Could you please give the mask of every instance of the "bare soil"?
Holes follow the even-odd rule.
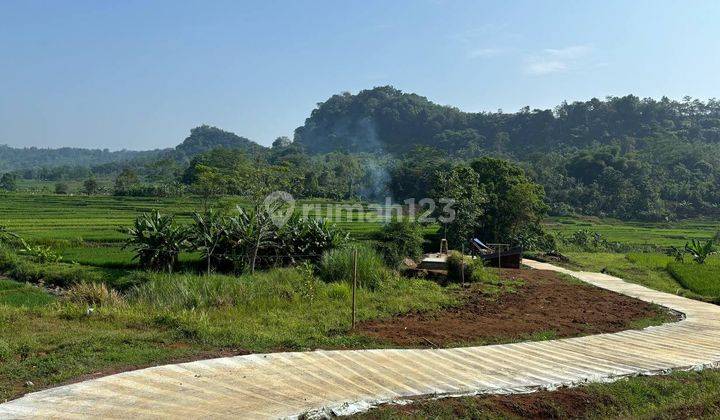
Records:
[[[438,400],[418,400],[406,405],[384,405],[375,410],[350,417],[356,419],[403,418],[494,418],[551,419],[584,418],[599,407],[615,403],[609,397],[594,394],[584,388],[564,388],[553,391],[540,391],[528,394],[498,395],[482,395],[473,397],[457,398],[449,398]]]
[[[358,333],[388,344],[403,347],[441,347],[465,344],[488,344],[546,338],[551,339],[593,334],[616,332],[633,328],[654,319],[656,323],[679,320],[677,316],[658,306],[589,285],[571,281],[552,271],[502,269],[503,286],[498,287],[485,284],[474,284],[458,292],[464,301],[461,306],[430,312],[415,312],[384,320],[374,320],[361,323],[357,326]]]

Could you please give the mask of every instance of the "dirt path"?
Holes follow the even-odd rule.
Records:
[[[548,341],[447,349],[324,351],[250,355],[163,366],[128,372],[34,393],[0,406],[0,418],[76,418],[91,417],[114,418],[273,418],[326,413],[348,414],[366,409],[375,404],[426,395],[460,395],[516,393],[574,385],[591,381],[609,381],[628,376],[665,373],[671,370],[716,367],[720,365],[720,307],[653,290],[600,273],[573,272],[547,264],[525,261],[535,268],[565,272],[591,284],[648,302],[654,302],[687,315],[682,321],[644,329]]]
[[[358,324],[357,333],[397,346],[408,347],[446,347],[456,345],[481,344],[494,344],[528,340],[532,338],[564,338],[592,334],[617,332],[634,328],[641,322],[657,321],[655,323],[678,321],[678,317],[655,305],[625,296],[621,294],[561,278],[556,272],[547,270],[516,270],[504,269],[502,274],[505,286],[495,293],[489,293],[487,285],[474,284],[460,294],[465,303],[461,306],[438,311],[405,314],[388,320],[375,320]]]

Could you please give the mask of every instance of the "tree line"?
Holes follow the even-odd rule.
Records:
[[[28,168],[1,176],[0,188],[10,190],[18,178],[52,180],[85,180],[93,188],[92,180],[105,179],[113,186],[104,192],[120,195],[176,195],[192,193],[208,196],[226,194],[259,195],[270,190],[285,190],[297,197],[374,200],[390,195],[397,199],[429,197],[437,173],[448,175],[455,168],[482,157],[493,157],[517,163],[532,181],[543,186],[549,214],[564,215],[574,213],[640,220],[659,220],[720,215],[720,106],[717,101],[640,99],[632,95],[562,104],[552,110],[532,110],[525,108],[516,113],[466,113],[455,108],[437,105],[419,95],[404,93],[391,87],[381,87],[357,93],[337,95],[318,105],[292,139],[280,137],[267,149],[245,138],[210,126],[196,127],[179,147],[127,160],[107,162],[92,166],[74,165]],[[98,193],[89,187],[85,192]]]

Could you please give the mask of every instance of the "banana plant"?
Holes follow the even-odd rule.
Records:
[[[218,258],[217,254],[221,248],[222,243],[227,234],[225,226],[225,221],[223,216],[212,209],[208,209],[204,214],[196,213],[192,213],[193,223],[189,228],[188,233],[188,239],[192,250],[199,251],[206,262],[207,275],[210,275],[214,264]]]
[[[144,213],[137,217],[133,226],[124,230],[129,236],[122,249],[129,247],[135,250],[136,254],[133,259],[138,260],[142,267],[154,270],[171,272],[176,264],[181,250],[187,244],[187,230],[174,224],[174,216],[168,215],[161,215],[157,210],[150,213]]]
[[[692,257],[695,262],[699,264],[704,264],[707,258],[714,253],[714,240],[709,240],[705,243],[700,242],[699,240],[694,239],[685,245],[685,249]]]

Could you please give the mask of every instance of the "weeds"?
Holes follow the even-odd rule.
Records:
[[[69,288],[65,296],[70,302],[87,305],[92,307],[113,306],[120,306],[124,304],[123,298],[116,290],[108,288],[106,284],[102,283],[77,283]]]

